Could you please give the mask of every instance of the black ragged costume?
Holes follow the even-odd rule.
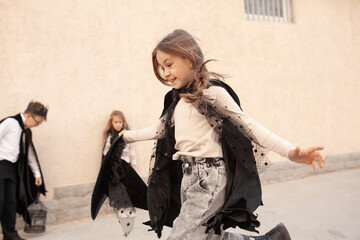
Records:
[[[224,229],[237,226],[250,231],[255,231],[260,224],[253,213],[261,203],[261,186],[257,170],[253,149],[254,144],[250,136],[245,136],[233,122],[226,116],[219,114],[215,106],[205,99],[195,107],[206,116],[209,123],[221,136],[221,142],[223,150],[223,155],[227,168],[227,190],[225,203],[220,211],[207,222],[208,230],[214,228],[216,233],[220,233],[220,225],[224,223]],[[165,137],[157,141],[156,149],[152,157],[154,164],[149,180],[148,193],[149,212],[151,220],[151,226],[157,233],[160,238],[163,225],[171,226],[174,219],[178,216],[181,207],[180,194],[181,180],[182,176],[181,167],[182,162],[172,160],[172,156],[176,152],[175,148],[174,129],[171,125],[171,119],[176,105],[180,98],[179,94],[184,93],[183,89],[178,90],[174,89],[165,95],[164,109],[162,115],[165,126]],[[219,86],[225,88],[237,104],[240,106],[239,100],[232,88],[223,82],[216,80],[210,80],[210,86]]]
[[[141,208],[147,210],[147,205],[146,196],[147,186],[132,167],[125,160],[121,159],[122,152],[125,147],[125,144],[122,138],[118,138],[118,133],[114,133],[111,140],[111,146],[106,155],[103,159],[99,174],[93,192],[91,203],[91,213],[92,219],[95,219],[104,201],[108,196],[110,205],[116,213],[120,224],[124,232],[124,236],[128,236],[133,229],[136,213],[135,207]]]
[[[122,208],[126,208],[132,206],[147,210],[147,203],[146,198],[147,186],[133,168],[125,161],[120,158],[122,151],[126,145],[121,137],[114,140],[102,163],[92,195],[91,206],[91,213],[92,219],[95,219],[106,197],[109,197],[111,206],[117,209]]]
[[[218,107],[212,104],[211,99],[204,99],[195,105],[196,109],[205,116],[210,125],[221,137],[221,141],[223,153],[223,157],[227,167],[227,178],[226,199],[222,208],[212,217],[206,223],[207,231],[213,228],[219,235],[221,231],[220,227],[223,223],[224,230],[230,227],[239,227],[251,231],[257,232],[256,229],[260,224],[253,213],[261,203],[261,186],[255,159],[259,157],[266,157],[259,146],[253,141],[253,136],[250,130],[246,129],[245,123],[240,125],[228,116],[225,116]],[[164,137],[157,140],[150,162],[151,173],[149,177],[147,192],[147,206],[149,211],[150,219],[148,223],[160,238],[162,230],[164,225],[171,227],[175,218],[179,215],[181,206],[180,192],[182,176],[182,161],[173,161],[172,157],[176,151],[175,147],[174,127],[171,120],[176,106],[180,98],[180,94],[190,91],[187,89],[173,89],[166,94],[164,101],[164,109],[160,119],[163,126],[159,130]],[[239,99],[233,90],[226,84],[218,80],[210,80],[209,86],[220,86],[227,90],[236,103],[240,106]]]
[[[21,214],[25,222],[31,225],[31,221],[27,207],[31,204],[35,202],[38,196],[38,193],[45,195],[46,191],[43,176],[38,158],[36,153],[35,148],[32,142],[32,134],[30,129],[25,127],[22,119],[20,114],[16,115],[8,118],[14,118],[19,124],[22,130],[22,132],[19,143],[20,150],[19,157],[17,162],[18,166],[17,183],[17,213]],[[39,187],[35,185],[35,178],[28,163],[28,158],[29,148],[31,148],[33,152],[38,165],[42,180],[42,185]],[[0,123],[2,123],[6,118],[2,120],[1,119]]]

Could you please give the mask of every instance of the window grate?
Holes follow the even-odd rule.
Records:
[[[272,22],[276,22],[293,23],[293,5],[292,0],[244,0],[244,5],[245,17],[247,20],[268,21]]]

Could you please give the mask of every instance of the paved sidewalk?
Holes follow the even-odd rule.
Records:
[[[360,240],[360,168],[353,169],[321,174],[315,174],[309,177],[292,181],[263,185],[263,200],[265,205],[258,209],[259,219],[262,224],[259,229],[260,233],[264,233],[279,222],[283,222],[287,227],[293,240],[309,240],[313,239],[324,240],[340,239],[353,240]],[[99,216],[94,222],[90,219],[62,224],[48,226],[46,232],[41,234],[29,234],[20,232],[21,236],[31,240],[75,240],[126,239],[123,235],[122,230],[114,215]],[[136,224],[134,229],[127,239],[130,240],[148,240],[157,239],[155,232],[148,232],[148,227],[141,223],[148,220],[148,215],[146,211],[138,210],[137,213]],[[170,232],[170,228],[164,228],[162,239],[166,239]],[[237,229],[236,232],[242,232]]]

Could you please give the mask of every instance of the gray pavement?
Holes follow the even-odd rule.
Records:
[[[264,233],[278,223],[283,222],[287,227],[293,240],[306,240],[315,239],[328,240],[337,239],[360,240],[360,168],[352,169],[321,174],[317,174],[301,179],[277,183],[263,185],[263,197],[264,205],[257,210],[258,218],[262,224],[259,229],[260,233]],[[21,236],[27,239],[50,240],[72,240],[125,239],[121,228],[113,214],[98,217],[95,221],[87,219],[79,221],[47,226],[46,232],[41,234],[31,234],[20,232]],[[148,220],[148,212],[138,209],[137,214],[135,228],[127,238],[129,240],[141,239],[146,240],[158,239],[154,232],[148,232],[148,227],[141,223]],[[164,228],[162,239],[166,239],[170,232],[170,228]],[[242,232],[239,229],[233,230],[229,231]]]

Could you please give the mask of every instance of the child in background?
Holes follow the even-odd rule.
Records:
[[[39,192],[45,196],[46,191],[40,164],[32,139],[32,133],[31,129],[38,126],[46,120],[48,109],[42,103],[35,101],[31,101],[25,111],[14,116],[8,117],[0,121],[0,219],[4,240],[25,240],[19,236],[16,230],[16,212],[21,214],[27,223],[31,224],[32,220],[29,212],[27,208],[34,202]]]
[[[103,148],[103,158],[104,158],[108,151],[111,145],[116,139],[117,138],[119,133],[123,130],[129,130],[129,126],[126,120],[124,115],[121,111],[115,110],[110,114],[110,117],[105,128],[103,132],[104,147]],[[122,153],[121,158],[131,165],[134,169],[136,165],[136,161],[135,152],[133,146],[130,144],[126,144],[126,145]]]
[[[183,239],[199,239],[278,240],[287,240],[291,239],[284,225],[280,224],[264,235],[256,237],[227,232],[223,229],[236,226],[253,232],[260,224],[253,213],[262,202],[260,181],[256,164],[263,167],[268,165],[265,148],[273,151],[295,162],[309,164],[316,170],[316,162],[321,168],[325,158],[318,151],[324,147],[314,147],[302,149],[279,137],[262,126],[243,112],[238,98],[233,90],[223,82],[221,74],[208,72],[202,51],[193,37],[184,30],[178,29],[168,35],[155,47],[152,57],[155,76],[164,84],[173,88],[165,97],[164,109],[161,118],[153,125],[147,128],[138,130],[125,130],[120,133],[126,143],[153,139],[157,139],[155,150],[151,157],[151,173],[149,180],[147,199],[151,222],[151,226],[161,238],[162,225],[172,225],[172,231],[168,239],[178,240]],[[177,162],[182,162],[183,176],[178,175]],[[179,212],[173,212],[180,206]]]

